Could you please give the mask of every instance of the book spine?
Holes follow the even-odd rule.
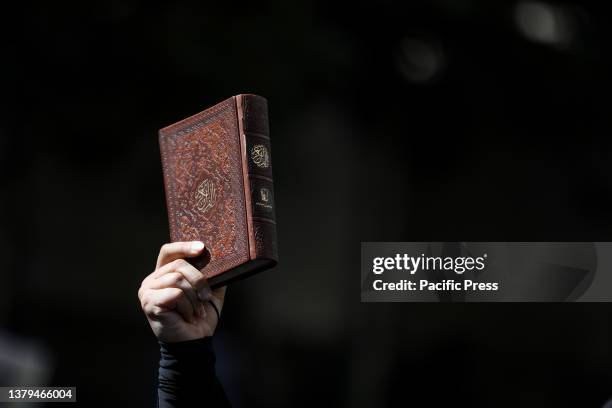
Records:
[[[240,95],[237,102],[240,118],[241,132],[244,136],[243,140],[246,165],[245,165],[246,199],[248,208],[247,215],[249,219],[250,235],[252,239],[251,252],[252,259],[269,259],[274,261],[278,260],[274,190],[272,170],[271,150],[267,102],[265,98],[254,95]]]

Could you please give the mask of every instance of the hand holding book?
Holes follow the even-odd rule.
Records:
[[[198,240],[191,242],[176,242],[163,245],[160,250],[155,271],[144,279],[138,293],[142,308],[156,337],[160,340],[166,342],[177,342],[203,338],[212,336],[218,323],[219,315],[223,305],[226,287],[222,287],[214,290],[210,288],[204,275],[184,259],[200,255],[204,250],[204,244]]]

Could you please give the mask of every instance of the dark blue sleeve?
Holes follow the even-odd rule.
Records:
[[[159,408],[172,408],[197,406],[206,407],[229,407],[230,405],[222,387],[216,376],[215,369],[215,356],[212,346],[212,338],[207,338],[174,343],[159,342],[161,358],[160,357],[157,391]]]

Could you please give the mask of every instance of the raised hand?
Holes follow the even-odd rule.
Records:
[[[203,274],[183,259],[201,254],[204,249],[204,245],[201,241],[168,243],[162,246],[158,257],[155,271],[144,279],[138,292],[142,308],[154,333],[159,340],[167,342],[178,342],[212,336],[218,323],[219,314],[222,309],[226,288],[222,287],[215,290],[211,290]]]

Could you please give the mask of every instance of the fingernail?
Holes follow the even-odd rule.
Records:
[[[200,301],[204,302],[208,301],[211,297],[212,293],[209,287],[207,286],[198,291],[198,296],[200,300]]]
[[[194,253],[200,252],[204,247],[205,246],[203,242],[199,241],[195,241],[191,243],[191,251]]]

